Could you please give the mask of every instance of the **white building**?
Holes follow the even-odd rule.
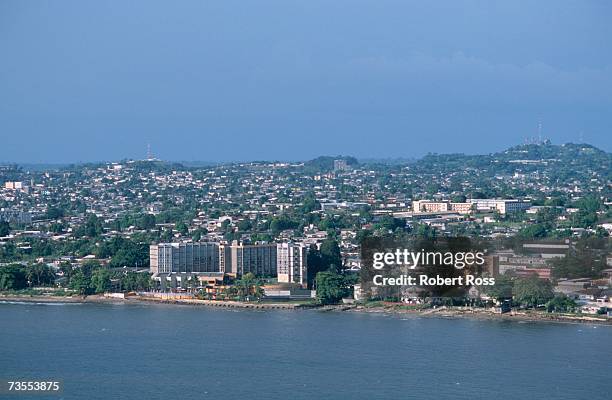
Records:
[[[277,246],[277,266],[278,282],[287,283],[296,283],[305,286],[307,283],[307,248],[304,244],[288,243],[279,243]]]

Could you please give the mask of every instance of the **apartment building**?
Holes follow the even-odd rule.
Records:
[[[295,283],[303,286],[307,284],[307,246],[300,244],[288,242],[290,243],[281,243],[277,244],[277,274],[279,283]]]
[[[450,210],[456,212],[460,214],[469,214],[472,212],[472,208],[473,204],[469,202],[460,203],[452,202],[450,204]]]
[[[512,213],[520,211],[525,210],[531,206],[531,202],[514,199],[472,199],[468,202],[475,204],[477,211],[497,211],[501,214]]]
[[[449,203],[444,201],[442,202],[437,202],[426,200],[421,200],[417,201],[413,201],[412,205],[413,209],[413,212],[417,213],[422,212],[440,212],[449,211]]]
[[[219,246],[217,243],[203,242],[190,242],[188,243],[165,243],[155,244],[150,246],[150,269],[153,274],[192,273],[220,272],[219,255]]]
[[[469,214],[473,211],[487,212],[496,211],[502,214],[518,212],[527,209],[531,206],[531,202],[514,199],[472,199],[462,203],[457,203],[445,201],[435,201],[425,200],[413,201],[413,212],[417,213],[428,212],[433,213],[438,212],[453,211],[462,214]]]
[[[231,244],[220,244],[219,250],[220,271],[226,274],[241,276],[249,272],[259,276],[276,276],[277,272],[277,244],[274,243],[270,244],[245,244],[234,240]]]

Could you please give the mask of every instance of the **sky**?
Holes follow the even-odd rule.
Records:
[[[158,159],[196,161],[305,160],[321,155],[351,155],[361,158],[413,158],[432,152],[493,153],[537,136],[539,131],[554,143],[588,142],[610,152],[612,141],[612,1],[511,1],[269,0],[169,1],[147,0],[81,0],[43,1],[1,0],[0,5],[0,162],[61,163],[145,158],[148,144]]]

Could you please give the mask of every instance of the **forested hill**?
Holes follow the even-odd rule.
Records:
[[[446,172],[455,171],[467,168],[473,168],[486,171],[491,175],[515,172],[521,172],[525,173],[538,172],[548,173],[556,176],[560,179],[574,175],[589,174],[594,173],[601,176],[609,176],[612,165],[612,154],[606,152],[588,144],[569,144],[560,145],[546,144],[531,144],[515,146],[501,152],[485,155],[445,154],[429,154],[412,164],[413,168],[433,171]]]

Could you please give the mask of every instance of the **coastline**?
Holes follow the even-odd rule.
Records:
[[[226,308],[235,308],[257,310],[315,310],[321,312],[344,312],[381,314],[454,319],[468,319],[498,321],[562,323],[612,325],[612,318],[603,318],[586,315],[557,314],[528,311],[515,311],[505,314],[496,313],[486,309],[473,309],[457,307],[452,308],[442,307],[434,309],[416,310],[405,309],[389,306],[365,307],[361,305],[331,305],[325,306],[297,303],[266,303],[186,299],[165,299],[146,297],[130,297],[123,299],[97,295],[62,297],[58,296],[12,295],[0,295],[0,303],[28,303],[85,304],[89,303],[98,304],[168,304]]]
[[[459,307],[449,308],[444,306],[436,309],[416,310],[391,309],[387,307],[376,307],[368,308],[361,306],[356,306],[355,308],[343,311],[353,312],[376,313],[385,313],[399,315],[412,315],[420,317],[430,317],[437,318],[487,320],[493,321],[528,322],[562,323],[577,324],[590,324],[607,325],[612,326],[612,318],[600,318],[595,316],[568,314],[563,314],[517,310],[504,314],[502,314],[485,309],[472,309]]]

